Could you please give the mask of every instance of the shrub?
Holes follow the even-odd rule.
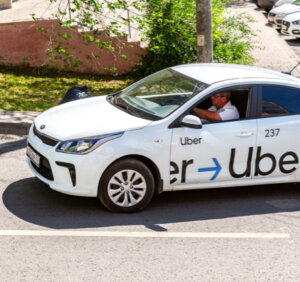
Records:
[[[196,4],[195,0],[144,0],[146,4],[146,12],[143,17],[138,18],[139,23],[144,35],[143,40],[147,41],[149,46],[148,53],[138,65],[135,71],[141,75],[146,75],[166,67],[174,65],[195,62],[196,60]],[[219,62],[243,64],[250,64],[254,62],[250,52],[252,49],[251,38],[254,34],[247,23],[254,20],[249,15],[243,14],[230,14],[226,8],[227,0],[213,0],[212,14],[213,24],[214,62]]]

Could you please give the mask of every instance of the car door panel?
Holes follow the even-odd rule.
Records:
[[[261,178],[284,178],[288,181],[297,180],[298,174],[300,149],[299,145],[300,135],[300,89],[281,85],[264,85],[260,87],[259,104],[260,111],[259,113],[258,124],[257,148],[254,177],[258,179]]]
[[[231,181],[235,179],[251,179],[252,157],[256,139],[256,120],[238,120],[235,121],[215,123],[203,125],[203,129],[193,129],[184,127],[180,128],[174,128],[173,132],[171,148],[171,174],[170,183],[176,188],[188,187],[190,185],[217,182]]]

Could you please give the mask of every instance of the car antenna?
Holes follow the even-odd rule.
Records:
[[[298,66],[300,63],[299,61],[298,64],[294,67],[288,72],[281,72],[288,75],[291,75],[293,71],[297,66],[298,68]]]

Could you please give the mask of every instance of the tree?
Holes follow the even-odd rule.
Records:
[[[212,17],[211,0],[196,0],[196,20],[197,42],[197,62],[213,62],[213,47],[212,24]]]

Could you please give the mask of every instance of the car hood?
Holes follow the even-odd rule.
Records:
[[[286,21],[295,21],[300,20],[300,11],[293,13],[288,15],[283,19]]]
[[[278,14],[279,13],[283,13],[291,11],[295,11],[300,10],[300,6],[299,5],[289,4],[284,4],[284,5],[277,7],[271,10],[270,13]]]
[[[281,6],[285,4],[289,4],[295,1],[293,0],[280,0],[276,2],[274,6],[274,8],[277,7]]]
[[[152,121],[133,116],[123,111],[112,105],[106,100],[106,96],[83,99],[57,106],[46,111],[37,117],[34,122],[36,127],[39,132],[48,136],[62,141],[87,137],[97,136],[106,134],[139,129],[146,126],[152,122]]]

